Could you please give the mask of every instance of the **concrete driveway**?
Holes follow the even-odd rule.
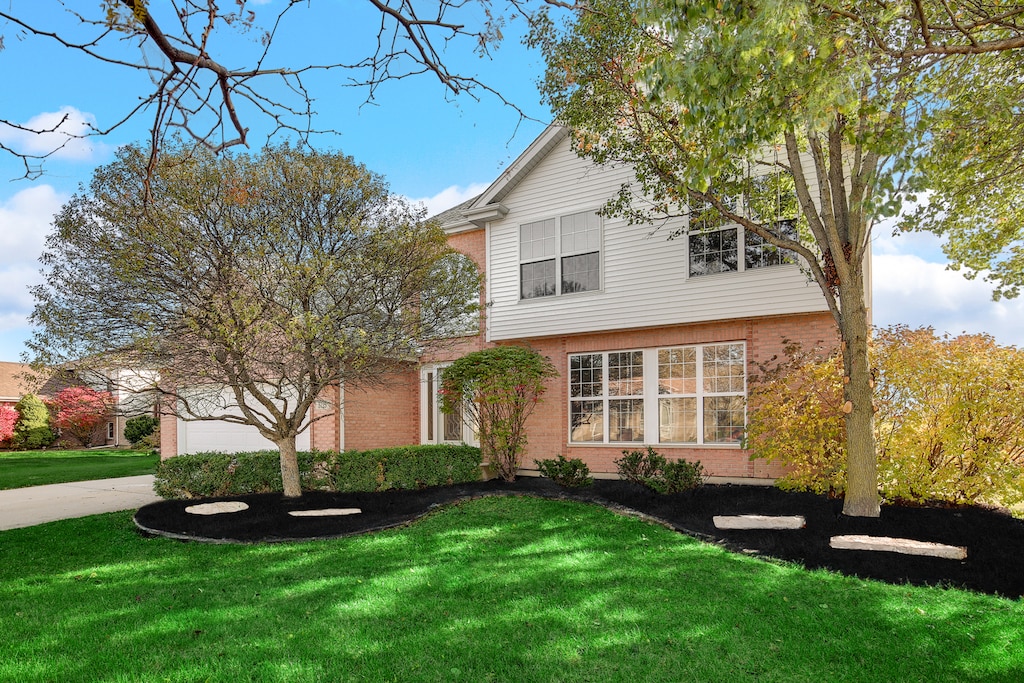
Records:
[[[154,475],[141,475],[129,477],[46,485],[0,491],[0,530],[20,528],[57,520],[138,508],[149,503],[161,500],[153,491]]]

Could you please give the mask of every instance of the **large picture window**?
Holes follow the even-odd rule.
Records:
[[[520,225],[520,299],[527,299],[598,290],[601,286],[600,276],[601,228],[600,218],[593,212],[582,212],[576,214]]]
[[[569,357],[570,442],[575,443],[650,443],[695,445],[738,444],[742,437],[745,421],[746,371],[745,347],[743,343],[722,343],[617,352],[574,354]]]

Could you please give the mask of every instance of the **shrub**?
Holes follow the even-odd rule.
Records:
[[[876,331],[871,357],[877,374],[875,423],[880,491],[885,498],[894,500],[1013,504],[1024,501],[1024,439],[1024,352],[1014,347],[1000,347],[987,335],[936,336],[930,328],[911,330],[903,325]],[[790,471],[779,482],[784,487],[821,492],[841,492],[845,477],[844,422],[842,408],[842,360],[840,356],[818,357],[791,345],[784,361],[751,381],[747,443],[755,456],[785,464]]]
[[[667,461],[650,446],[647,446],[646,451],[640,450],[622,450],[623,457],[614,461],[617,466],[620,477],[629,481],[646,485],[646,481],[657,475]]]
[[[669,461],[650,446],[646,446],[646,450],[623,450],[623,457],[615,461],[621,478],[646,486],[655,491],[663,494],[680,493],[703,485],[707,476],[700,461],[690,462],[685,460]]]
[[[479,432],[482,451],[488,462],[493,463],[498,475],[506,481],[514,481],[527,441],[525,423],[546,390],[544,381],[558,374],[550,360],[531,349],[517,346],[500,346],[474,352],[460,358],[444,369],[441,380],[442,411],[453,414],[459,406],[475,423]]]
[[[18,447],[30,450],[44,448],[52,444],[57,437],[50,427],[50,414],[44,402],[33,394],[27,394],[14,406],[19,415],[18,421],[15,426],[13,440]]]
[[[4,405],[0,405],[0,446],[6,445],[13,440],[15,426],[18,420],[19,414],[13,406]]]
[[[750,378],[748,396],[748,422],[744,445],[752,450],[755,457],[785,464],[788,472],[776,481],[780,488],[790,490],[805,490],[833,495],[841,494],[845,487],[846,455],[845,445],[846,433],[843,417],[843,360],[838,354],[828,354],[819,349],[805,350],[798,344],[786,343],[784,360],[773,359],[761,366],[759,374]]]
[[[706,479],[707,475],[700,461],[692,462],[680,459],[675,461],[668,461],[663,465],[659,476],[652,477],[647,484],[650,488],[664,494],[678,493],[702,486]]]
[[[930,328],[916,329],[897,327],[880,331],[876,336],[876,361],[879,372],[877,431],[880,485],[886,498],[916,501],[941,500],[958,504],[979,502],[1011,505],[1024,501],[1024,369],[1024,351],[1013,347],[1000,347],[987,335],[936,336]]]
[[[344,492],[398,489],[414,489],[474,481],[480,478],[481,449],[468,446],[442,445],[425,445],[363,451],[331,452],[303,452],[298,454],[299,475],[302,490],[326,490]],[[274,451],[235,454],[209,453],[179,456],[162,461],[158,468],[155,487],[157,494],[165,498],[217,497],[283,491],[278,452]]]
[[[148,415],[141,415],[129,419],[125,422],[124,433],[126,439],[134,446],[140,443],[147,437],[154,433],[160,423],[158,418]]]
[[[549,459],[534,461],[542,475],[551,479],[561,486],[575,488],[593,485],[593,479],[589,476],[590,472],[588,467],[581,459],[567,459],[562,455],[558,455],[556,459]]]

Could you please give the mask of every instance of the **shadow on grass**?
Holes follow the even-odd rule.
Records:
[[[139,537],[124,512],[0,533],[0,680],[280,680],[737,681],[1020,680],[1024,673],[1024,610],[1019,602],[961,591],[890,585],[746,557],[586,503],[512,497],[477,500],[445,509],[406,528],[329,541],[253,546],[205,545]]]

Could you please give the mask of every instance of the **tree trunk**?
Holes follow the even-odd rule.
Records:
[[[878,517],[880,513],[877,474],[877,459],[874,433],[873,380],[868,355],[869,329],[862,277],[856,277],[857,282],[840,291],[842,311],[840,331],[845,347],[843,355],[845,370],[844,387],[847,458],[846,487],[843,515],[862,517]]]
[[[300,497],[302,493],[297,460],[296,440],[294,434],[276,442],[280,455],[280,465],[284,496],[294,498]]]

